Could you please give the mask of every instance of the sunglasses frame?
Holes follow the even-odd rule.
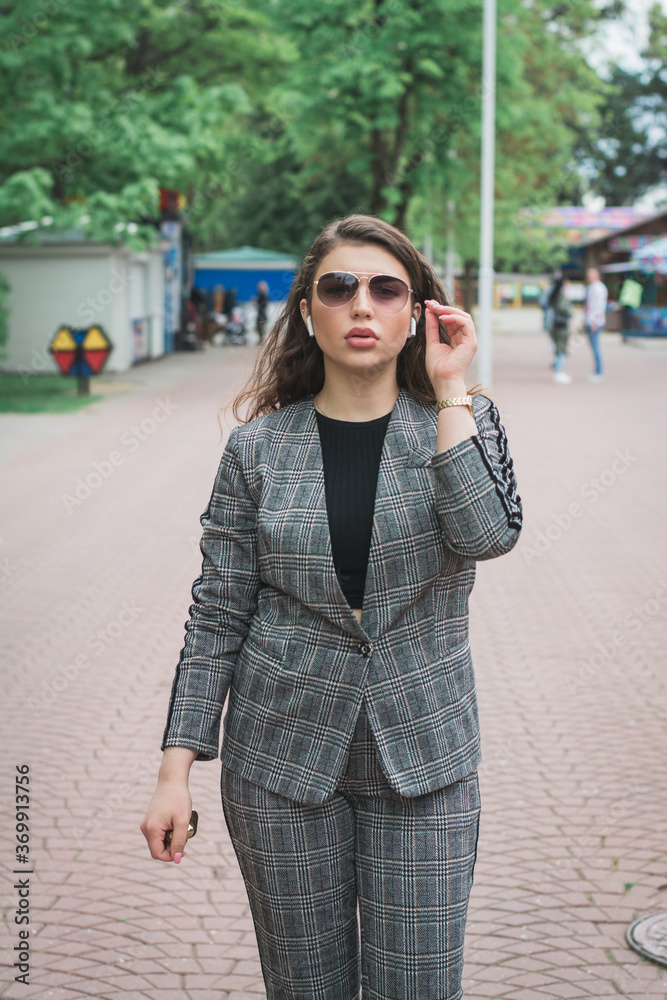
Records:
[[[390,311],[384,310],[381,304],[375,300],[370,289],[370,282],[375,277],[385,277],[400,281],[408,289],[408,296],[405,303],[401,307],[402,310],[408,302],[410,294],[414,295],[414,291],[402,277],[384,272],[379,272],[375,273],[365,272],[338,271],[334,270],[325,273],[312,283],[320,302],[324,307],[333,309],[342,307],[349,304],[356,296],[361,286],[361,282],[365,278],[368,284],[369,289],[369,293],[375,305],[383,311]],[[320,281],[330,275],[336,274],[351,275],[357,279],[358,285],[351,298],[345,302],[335,306],[328,305],[320,299],[318,286]],[[395,311],[400,313],[400,309]]]

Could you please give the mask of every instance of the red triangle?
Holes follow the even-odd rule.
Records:
[[[83,350],[83,356],[90,366],[92,373],[97,374],[102,368],[110,352],[108,349],[103,349],[99,350]]]
[[[77,354],[76,350],[71,351],[54,351],[53,356],[56,362],[59,366],[64,374],[68,374],[73,364]]]

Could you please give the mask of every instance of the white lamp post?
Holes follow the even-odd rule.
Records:
[[[494,175],[495,153],[495,101],[496,79],[496,0],[485,0],[484,10],[482,93],[481,198],[480,243],[480,265],[478,277],[478,379],[484,388],[490,388],[492,383],[492,322],[494,271],[493,251],[494,233]]]

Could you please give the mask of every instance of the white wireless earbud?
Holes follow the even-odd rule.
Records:
[[[417,330],[417,325],[416,320],[413,315],[411,319],[410,333],[409,335],[413,337],[416,336]]]
[[[314,330],[312,325],[312,321],[310,316],[308,316],[306,323],[309,333],[309,337],[314,337]]]

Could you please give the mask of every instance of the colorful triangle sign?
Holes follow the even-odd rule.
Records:
[[[96,325],[86,329],[75,329],[63,325],[58,329],[51,342],[49,349],[64,375],[83,376],[100,374],[113,347],[109,339],[102,328]]]

